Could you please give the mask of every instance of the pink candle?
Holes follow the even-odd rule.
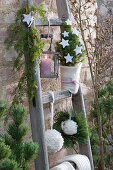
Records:
[[[46,54],[44,58],[41,59],[41,75],[50,75],[51,73],[51,59],[47,57],[49,56]]]

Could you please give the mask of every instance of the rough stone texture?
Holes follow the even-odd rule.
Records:
[[[49,160],[51,160],[50,164],[50,168],[51,168],[56,165],[57,165],[58,160],[59,160],[63,159],[64,155],[66,156],[73,153],[73,151],[68,149],[62,148],[60,151],[54,154],[50,154],[49,156]]]
[[[5,0],[1,0],[0,3],[0,5],[5,5],[3,6],[7,5],[6,6],[14,4],[14,5],[18,3],[20,1],[16,0],[7,0],[9,1]]]
[[[13,46],[11,49],[5,52],[5,56],[4,56],[6,61],[13,61],[14,58],[18,56],[17,55],[16,50],[15,52]]]
[[[113,1],[111,0],[106,0],[108,1],[104,0],[98,0],[97,3],[99,8],[99,12],[100,20],[103,20],[107,18],[105,17],[112,15],[113,13]]]
[[[9,85],[17,80],[15,73],[15,71],[13,69],[13,58],[16,57],[16,54],[12,48],[10,51],[6,52],[4,41],[7,36],[8,36],[7,29],[8,25],[14,21],[14,17],[15,13],[19,7],[19,1],[17,0],[1,0],[0,3],[0,90],[4,89],[5,86]]]

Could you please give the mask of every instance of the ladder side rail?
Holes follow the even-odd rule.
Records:
[[[45,141],[45,131],[44,116],[43,111],[42,94],[41,88],[40,75],[40,71],[39,64],[37,70],[35,70],[35,69],[37,65],[38,60],[38,56],[37,55],[37,59],[32,69],[34,70],[34,75],[36,83],[37,89],[35,89],[35,95],[32,102],[29,107],[30,117],[31,124],[32,136],[34,142],[38,142],[39,146],[39,147],[36,159],[35,160],[35,170],[49,170],[48,159],[47,149]],[[32,0],[20,0],[20,7],[25,2],[29,4],[32,3]]]
[[[34,96],[33,101],[29,108],[30,114],[31,125],[33,141],[36,142],[38,142],[39,146],[37,157],[35,161],[35,170],[49,170],[48,160],[47,145],[46,147],[45,136],[45,131],[44,114],[43,109],[42,94],[40,78],[40,70],[39,65],[36,74],[35,72],[35,77],[36,85],[38,88],[39,89],[35,89],[35,98]]]
[[[83,112],[85,119],[86,117],[86,113],[84,103],[83,96],[81,90],[81,88],[79,88],[79,90],[77,94],[72,97],[73,108],[77,113],[82,112]],[[67,0],[56,0],[57,7],[59,19],[60,18],[70,19],[70,13],[69,9],[68,2]],[[92,154],[90,142],[90,140],[88,137],[88,143],[83,145],[79,145],[81,155],[82,154],[86,154],[84,155],[88,156],[89,159],[91,164],[92,170],[94,170],[94,168]]]
[[[57,9],[59,18],[70,19],[70,14],[69,10],[68,1],[66,0],[56,0]]]
[[[81,89],[81,88],[80,86],[78,93],[74,95],[72,95],[72,101],[73,107],[76,113],[78,113],[78,114],[82,112],[84,116],[85,119],[86,117],[86,112],[85,108],[84,101]],[[88,142],[85,144],[79,144],[80,155],[81,154],[86,155],[89,159],[90,160],[91,168],[93,170],[94,170],[94,166],[93,161],[92,152],[90,143],[90,139],[88,136]],[[86,123],[87,125],[87,120]]]

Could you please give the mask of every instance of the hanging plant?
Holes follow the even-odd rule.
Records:
[[[25,5],[22,9],[18,10],[15,17],[15,23],[11,24],[8,29],[9,35],[9,36],[5,41],[5,42],[7,46],[7,50],[9,50],[13,45],[18,55],[15,60],[14,63],[14,68],[18,71],[20,72],[22,69],[23,73],[19,80],[18,85],[14,91],[13,95],[14,97],[13,102],[17,104],[18,103],[22,103],[23,101],[22,97],[23,97],[24,94],[27,94],[28,99],[30,102],[34,95],[34,88],[36,83],[34,77],[34,72],[33,67],[37,61],[36,60],[38,55],[38,63],[39,63],[42,51],[44,44],[45,43],[41,42],[37,29],[33,26],[31,25],[33,21],[34,17],[36,17],[37,13],[45,22],[45,16],[46,12],[43,7],[43,5],[36,7],[32,5],[28,6],[29,5]],[[24,55],[24,60],[23,58]]]
[[[72,115],[71,118],[72,121],[76,122],[77,126],[77,133],[73,135],[67,135],[63,130],[62,125],[65,121],[69,120],[70,115],[69,114],[69,113],[61,111],[62,112],[58,112],[55,117],[54,119],[55,123],[54,122],[53,128],[60,132],[62,136],[64,139],[64,147],[69,148],[74,148],[74,145],[77,143],[86,143],[88,138],[88,134],[87,129],[86,121],[83,116],[82,114],[76,114],[73,110],[71,114]]]

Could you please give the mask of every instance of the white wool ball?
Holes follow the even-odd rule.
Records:
[[[47,146],[48,152],[57,152],[62,148],[64,141],[61,135],[62,134],[57,131],[58,130],[53,129],[51,130],[47,130],[45,133],[46,142]]]
[[[77,123],[72,120],[66,120],[64,123],[62,130],[63,130],[65,134],[69,135],[73,135],[77,133],[77,129],[78,127]]]

